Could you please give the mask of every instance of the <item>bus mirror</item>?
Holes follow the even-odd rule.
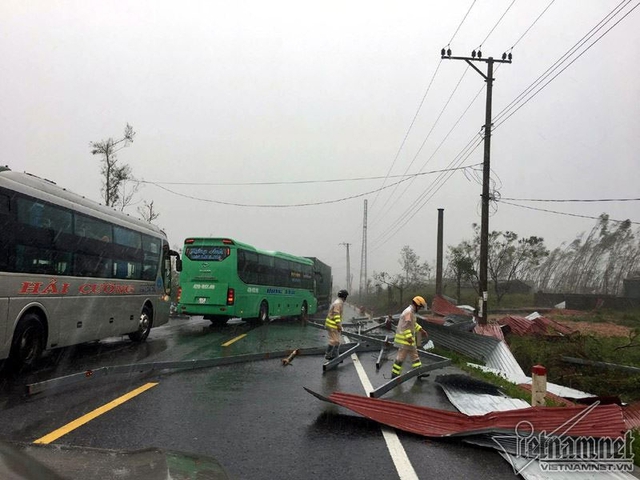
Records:
[[[182,261],[179,257],[177,258],[176,259],[176,271],[181,272],[182,270]]]

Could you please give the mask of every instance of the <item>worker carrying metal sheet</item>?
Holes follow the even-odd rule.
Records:
[[[327,349],[325,355],[325,359],[330,360],[339,355],[339,348],[341,341],[342,323],[342,316],[344,303],[349,295],[345,289],[339,291],[337,295],[338,297],[330,306],[325,322],[325,326],[328,332],[329,338]]]
[[[416,321],[416,312],[423,308],[426,308],[427,304],[424,298],[420,296],[415,296],[412,300],[412,304],[407,307],[402,313],[397,325],[394,343],[398,348],[396,359],[392,367],[392,378],[398,377],[401,373],[403,364],[407,356],[411,356],[412,368],[417,368],[422,365],[417,351],[418,337],[418,332],[422,331],[425,336],[426,333]]]

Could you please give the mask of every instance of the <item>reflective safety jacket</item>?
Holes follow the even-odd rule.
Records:
[[[331,329],[338,329],[341,323],[342,318],[343,306],[344,302],[342,298],[337,298],[331,305],[328,312],[325,322],[325,327]]]
[[[409,305],[402,313],[397,326],[394,339],[394,343],[400,346],[417,346],[416,337],[418,332],[424,329],[417,323],[415,312],[413,305]]]

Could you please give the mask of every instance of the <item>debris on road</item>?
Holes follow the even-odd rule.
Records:
[[[283,366],[287,366],[290,365],[293,360],[294,357],[299,353],[299,349],[296,349],[291,352],[291,353],[286,359],[282,359],[282,362]]]

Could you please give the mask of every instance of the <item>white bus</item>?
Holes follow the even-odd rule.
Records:
[[[32,366],[44,350],[69,346],[112,336],[127,335],[135,342],[145,341],[152,327],[168,322],[170,302],[171,256],[178,254],[170,250],[165,233],[155,226],[94,202],[58,186],[53,182],[25,173],[14,172],[6,167],[0,167],[0,360],[8,359],[12,367]]]

